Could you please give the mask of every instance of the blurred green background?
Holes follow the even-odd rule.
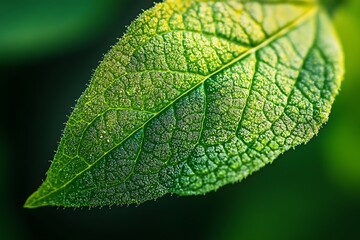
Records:
[[[228,185],[205,196],[185,197],[168,196],[136,206],[95,209],[81,209],[43,208],[31,210],[21,208],[24,201],[40,184],[52,158],[68,115],[102,57],[123,33],[132,20],[144,9],[151,7],[153,2],[147,0],[135,1],[65,0],[61,1],[41,0],[16,0],[8,1],[0,0],[0,101],[1,105],[0,146],[0,239],[127,239],[131,238],[164,239],[351,239],[359,239],[360,213],[360,69],[357,64],[360,57],[360,0],[341,1],[332,17],[345,51],[346,61],[346,74],[341,93],[337,98],[329,121],[312,141],[284,154],[272,164],[259,171],[240,184]]]

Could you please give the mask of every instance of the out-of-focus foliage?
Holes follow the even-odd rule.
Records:
[[[360,36],[360,1],[353,0],[345,3],[335,12],[334,21],[339,35],[342,42],[346,57],[346,76],[342,86],[342,94],[337,100],[333,113],[334,119],[330,120],[329,127],[326,138],[323,142],[324,162],[328,171],[328,176],[332,178],[335,184],[352,194],[360,195],[360,104],[359,92],[360,88],[360,70],[359,66],[360,46],[359,42]]]
[[[87,44],[84,40],[88,38],[91,42],[91,38],[101,33],[105,23],[109,20],[109,16],[114,16],[124,1],[106,0],[108,1],[88,0],[61,0],[63,1],[47,0],[28,1],[20,0],[12,0],[10,1],[0,1],[0,61],[8,61],[17,58],[33,58],[38,55],[47,55],[56,51],[60,52],[71,46],[82,44]]]

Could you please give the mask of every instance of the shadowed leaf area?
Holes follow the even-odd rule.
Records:
[[[324,11],[315,1],[182,1],[168,0],[141,14],[130,26],[127,32],[105,56],[93,76],[89,86],[80,98],[68,121],[60,143],[45,180],[39,189],[29,197],[24,206],[30,208],[48,205],[73,207],[139,203],[162,196],[167,193],[182,195],[204,194],[229,183],[238,182],[272,161],[285,151],[310,140],[327,120],[334,98],[338,93],[343,73],[343,61],[342,52],[330,22]]]

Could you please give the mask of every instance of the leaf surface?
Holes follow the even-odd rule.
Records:
[[[48,205],[63,206],[101,206],[105,205],[139,203],[170,193],[181,195],[203,194],[229,183],[238,182],[272,161],[287,150],[310,140],[327,120],[334,98],[338,93],[343,73],[343,61],[342,52],[330,22],[321,7],[315,1],[201,1],[197,0],[185,1],[168,0],[141,14],[130,26],[127,32],[106,55],[96,70],[88,87],[79,100],[66,126],[60,144],[45,180],[39,189],[29,197],[24,206],[30,208]]]

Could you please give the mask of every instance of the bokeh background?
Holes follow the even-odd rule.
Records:
[[[40,184],[52,158],[68,115],[76,100],[84,90],[92,74],[102,57],[124,32],[131,21],[144,10],[153,5],[151,1],[117,0],[33,0],[0,0],[0,204],[0,239],[148,239],[211,239],[215,240],[246,239],[359,239],[360,219],[360,0],[340,1],[332,16],[344,48],[346,59],[346,74],[341,93],[337,98],[329,121],[315,138],[307,144],[285,153],[272,164],[257,172],[241,183],[226,186],[205,196],[185,197],[168,196],[136,206],[88,209],[41,208],[32,210],[22,208],[24,201]]]

